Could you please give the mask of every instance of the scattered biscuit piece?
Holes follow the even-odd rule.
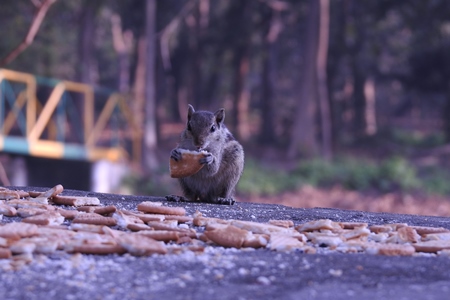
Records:
[[[12,253],[10,249],[8,248],[1,248],[0,246],[0,259],[8,259],[12,257]]]
[[[21,208],[38,208],[47,210],[49,211],[53,211],[57,209],[53,206],[48,204],[44,204],[27,200],[18,199],[14,199],[6,202],[6,204],[15,207],[16,209]]]
[[[117,208],[115,206],[111,205],[112,206],[105,206],[101,207],[93,206],[83,206],[77,207],[77,211],[83,212],[96,213],[102,215],[107,215],[112,214],[117,211]]]
[[[157,214],[152,214],[140,212],[134,212],[126,210],[121,210],[124,214],[129,215],[135,216],[142,220],[145,223],[152,221],[161,221],[165,220],[166,216],[167,215]]]
[[[173,231],[179,232],[187,236],[192,237],[196,237],[196,232],[194,229],[178,227],[179,226],[174,226],[170,224],[159,222],[149,222],[147,223],[152,229],[156,230]]]
[[[374,244],[370,244],[366,249],[366,252],[370,254],[382,255],[391,256],[410,256],[414,254],[416,250],[415,245],[413,246],[410,244],[384,244],[376,243],[378,244],[372,243]]]
[[[57,207],[56,210],[59,213],[65,218],[71,220],[73,220],[80,212],[76,210],[62,209],[64,208]]]
[[[250,234],[249,236],[248,234],[242,246],[244,247],[255,248],[260,248],[265,247],[268,245],[270,236],[266,234]]]
[[[303,232],[321,230],[341,231],[344,228],[337,222],[333,222],[332,220],[328,219],[319,219],[321,220],[316,220],[312,221],[302,224],[298,225],[296,228],[299,232]]]
[[[33,236],[37,234],[38,231],[38,227],[34,224],[30,224],[19,222],[14,222],[12,223],[8,223],[4,225],[0,226],[0,237],[16,239]]]
[[[80,212],[90,213],[94,213],[94,211],[96,207],[94,206],[80,206],[75,209]]]
[[[16,199],[20,199],[19,193],[16,191],[9,190],[7,189],[2,189],[4,190],[0,190],[0,199],[7,200]]]
[[[368,223],[362,222],[338,222],[339,225],[344,229],[351,229],[362,228],[366,228],[368,227]]]
[[[413,247],[419,252],[424,252],[435,253],[439,251],[444,250],[450,249],[450,241],[446,240],[430,240],[428,241],[420,242],[413,244]]]
[[[353,229],[349,230],[344,229],[340,234],[346,240],[355,239],[360,238],[358,239],[362,239],[369,236],[371,232],[370,231],[367,227],[354,227]]]
[[[188,223],[193,222],[193,217],[181,215],[165,215],[165,220],[175,220],[179,223]]]
[[[100,255],[117,254],[122,254],[126,252],[125,248],[118,244],[110,244],[94,243],[90,244],[86,243],[73,243],[69,244],[66,244],[64,248],[65,251],[71,253],[94,254]]]
[[[61,205],[76,206],[74,207],[85,206],[99,206],[100,204],[100,200],[96,197],[89,197],[69,196],[62,196],[58,195],[54,197],[53,198],[53,202],[56,204]]]
[[[206,226],[209,224],[214,223],[225,224],[229,224],[230,222],[230,220],[226,220],[218,218],[204,217],[201,212],[197,211],[196,211],[193,216],[193,224],[196,226]]]
[[[39,225],[59,225],[63,223],[64,221],[64,217],[60,214],[57,212],[44,212],[46,213],[39,214],[25,218],[22,221],[22,222],[34,224]]]
[[[105,217],[101,215],[94,213],[81,213],[76,215],[72,222],[75,223],[93,224],[98,225],[113,226],[117,225],[117,220],[111,217]]]
[[[13,207],[9,205],[3,204],[0,203],[0,215],[4,215],[10,217],[16,216],[17,212],[17,210]]]
[[[432,233],[424,234],[422,238],[422,241],[437,240],[450,240],[450,232],[443,232],[439,233]]]
[[[42,197],[43,198],[51,198],[56,196],[63,192],[64,189],[62,185],[60,184],[59,184],[54,187],[36,196],[36,198]]]
[[[304,245],[304,243],[293,237],[288,235],[277,233],[270,235],[269,247],[271,250],[280,251],[291,251],[295,249],[301,249]]]
[[[294,225],[293,221],[289,220],[269,220],[269,224],[277,226],[286,228],[293,227]]]
[[[89,224],[79,223],[72,223],[69,228],[74,231],[84,231],[102,234],[103,232],[104,234],[104,226],[102,225]]]
[[[249,221],[235,220],[231,220],[231,224],[239,228],[250,231],[254,233],[266,234],[277,233],[284,233],[294,235],[299,235],[299,233],[293,229],[291,228],[285,228],[278,226]]]
[[[170,242],[171,241],[178,241],[178,240],[186,235],[183,233],[175,231],[155,230],[143,230],[145,231],[140,231],[135,234],[137,234],[146,236],[158,241]]]
[[[121,235],[117,242],[131,254],[137,256],[145,256],[153,254],[166,254],[167,250],[164,243],[155,240],[149,237],[136,234],[129,234],[125,235]]]
[[[9,248],[10,249],[12,253],[16,254],[33,253],[36,247],[36,244],[25,239],[21,239],[23,240],[19,240],[11,244]]]
[[[310,241],[317,246],[322,247],[326,246],[327,247],[331,247],[329,248],[334,249],[340,245],[344,242],[343,238],[337,234],[331,232],[327,233],[317,232],[306,232],[305,235],[307,236],[308,240],[312,240]]]
[[[45,212],[49,212],[48,211],[47,209],[33,207],[29,208],[22,208],[22,207],[17,209],[17,215],[23,218],[29,217],[45,213]]]
[[[180,215],[184,216],[186,214],[186,210],[184,208],[180,207],[172,207],[164,206],[159,202],[153,202],[147,201],[139,204],[138,203],[137,209],[140,211],[147,213],[159,214],[168,215]]]
[[[112,205],[109,206],[97,207],[94,209],[94,213],[96,213],[102,215],[109,215],[115,213],[117,210],[116,206]]]
[[[250,232],[244,230],[232,225],[228,225],[224,227],[211,230],[204,231],[204,235],[210,240],[221,246],[226,247],[241,248],[246,240],[249,238]]]
[[[418,226],[409,226],[414,229],[415,229],[418,234],[421,235],[432,233],[439,233],[450,232],[450,230],[442,227],[436,227]]]
[[[397,230],[399,238],[402,242],[407,243],[414,243],[419,242],[421,238],[414,228],[407,226],[403,227],[401,227]]]
[[[150,227],[144,224],[142,220],[135,216],[126,214],[121,211],[116,211],[112,216],[112,218],[116,220],[117,225],[121,228],[125,229],[129,228],[127,229],[133,230],[129,227],[140,230],[149,229],[150,229]],[[137,226],[132,226],[136,224]]]

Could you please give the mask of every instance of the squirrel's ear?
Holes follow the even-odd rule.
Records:
[[[192,105],[188,104],[188,120],[190,120],[192,115],[195,111],[194,107]]]
[[[224,121],[225,117],[225,110],[222,108],[215,112],[215,115],[214,113],[216,120],[217,124],[221,125]]]

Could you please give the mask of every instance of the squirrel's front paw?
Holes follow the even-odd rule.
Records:
[[[200,164],[211,164],[213,162],[214,158],[212,154],[210,153],[206,153],[204,157],[199,160]]]
[[[182,156],[181,152],[176,148],[171,151],[171,153],[170,158],[176,160],[174,161],[178,161],[181,160]]]

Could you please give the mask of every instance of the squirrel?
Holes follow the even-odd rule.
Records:
[[[209,111],[196,111],[192,105],[188,105],[187,123],[185,128],[180,137],[180,140],[176,148],[171,151],[170,159],[177,161],[183,158],[179,149],[206,151],[207,155],[199,160],[200,163],[205,165],[200,171],[190,176],[178,179],[182,189],[184,197],[174,195],[166,196],[167,200],[172,201],[196,201],[212,203],[233,205],[235,201],[233,197],[236,184],[238,183],[244,168],[244,151],[242,146],[233,136],[224,124],[225,114],[225,110],[222,108],[213,113]]]

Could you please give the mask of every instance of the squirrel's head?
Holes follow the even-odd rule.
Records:
[[[218,110],[214,113],[207,111],[195,111],[192,105],[189,105],[188,110],[186,133],[188,136],[192,138],[195,148],[196,146],[199,150],[206,149],[211,142],[218,141],[223,137],[223,132],[222,130],[224,125],[225,111],[223,108]]]

